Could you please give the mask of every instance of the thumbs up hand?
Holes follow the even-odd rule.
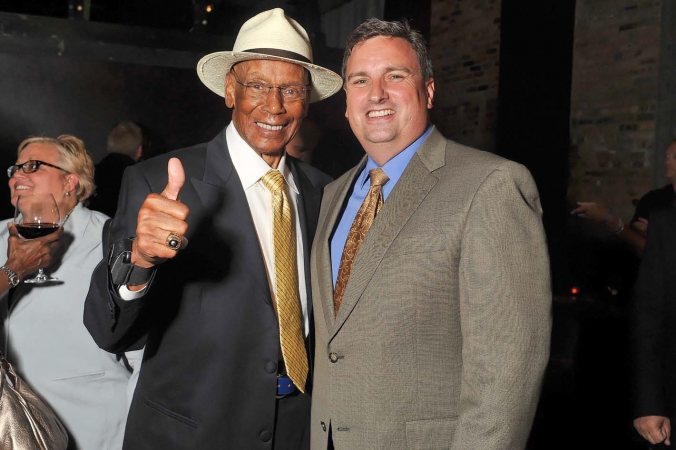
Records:
[[[168,183],[161,195],[166,198],[172,200],[178,200],[181,188],[182,188],[185,182],[185,173],[182,164],[178,158],[171,158],[168,163]]]
[[[168,182],[161,194],[150,193],[139,210],[136,234],[136,238],[133,243],[131,262],[137,266],[149,268],[159,264],[175,256],[178,250],[184,248],[187,244],[187,240],[184,236],[188,228],[186,220],[190,209],[180,201],[180,191],[185,182],[185,175],[183,167],[179,159],[171,158],[168,163]]]

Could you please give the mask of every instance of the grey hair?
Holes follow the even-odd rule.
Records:
[[[423,80],[426,81],[433,77],[433,73],[432,62],[427,49],[427,45],[424,38],[421,33],[416,30],[412,29],[407,21],[385,21],[375,18],[371,18],[364,22],[352,31],[348,37],[345,50],[342,67],[342,77],[346,81],[346,69],[348,60],[355,46],[372,38],[381,36],[395,38],[401,38],[407,41],[411,46],[417,56],[421,70]]]

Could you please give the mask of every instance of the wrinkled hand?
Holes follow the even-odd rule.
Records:
[[[603,205],[598,203],[592,202],[576,202],[579,206],[571,211],[571,214],[600,223],[605,223],[607,219],[609,214],[609,210]]]
[[[16,273],[21,280],[27,275],[34,273],[40,268],[45,268],[51,265],[54,252],[57,247],[59,238],[63,232],[63,228],[59,228],[56,232],[34,239],[25,239],[20,236],[16,227],[13,223],[8,223],[9,232],[7,258],[5,265]]]
[[[168,163],[168,182],[162,194],[149,194],[140,209],[139,213],[135,239],[132,248],[132,263],[139,266],[148,268],[160,264],[176,255],[177,251],[168,247],[166,243],[170,233],[175,233],[182,237],[181,249],[187,245],[187,240],[184,236],[188,228],[186,221],[189,212],[189,208],[179,201],[179,195],[185,181],[185,174],[181,162],[176,158],[171,158]]]
[[[634,426],[640,435],[652,444],[657,444],[663,442],[667,445],[670,445],[670,419],[662,416],[645,416],[636,419],[633,421]]]
[[[649,223],[647,219],[639,217],[637,221],[634,221],[631,225],[632,228],[639,233],[644,237],[648,236],[647,235],[648,223]]]

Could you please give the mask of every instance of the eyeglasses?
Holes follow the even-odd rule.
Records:
[[[27,174],[33,173],[37,171],[41,165],[43,165],[58,169],[67,173],[69,173],[64,169],[52,164],[43,161],[37,160],[29,160],[22,164],[18,164],[8,167],[7,172],[8,177],[12,178],[15,173],[20,169]]]
[[[271,89],[278,89],[284,100],[291,101],[296,101],[305,99],[308,93],[311,89],[311,86],[299,85],[291,85],[275,86],[262,82],[241,83],[235,76],[233,72],[233,77],[237,83],[245,87],[245,91],[249,97],[256,99],[262,99],[267,97]]]

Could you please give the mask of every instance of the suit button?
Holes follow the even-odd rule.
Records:
[[[260,437],[261,441],[266,442],[270,441],[272,437],[272,432],[268,430],[264,430],[266,431],[261,432]]]
[[[266,363],[265,368],[266,372],[272,374],[277,372],[277,363],[270,361]]]
[[[329,359],[332,363],[336,363],[338,360],[339,359],[337,354],[335,352],[331,352],[329,355]]]
[[[325,422],[322,421],[321,424],[322,429],[325,433],[326,431],[326,426]]]

